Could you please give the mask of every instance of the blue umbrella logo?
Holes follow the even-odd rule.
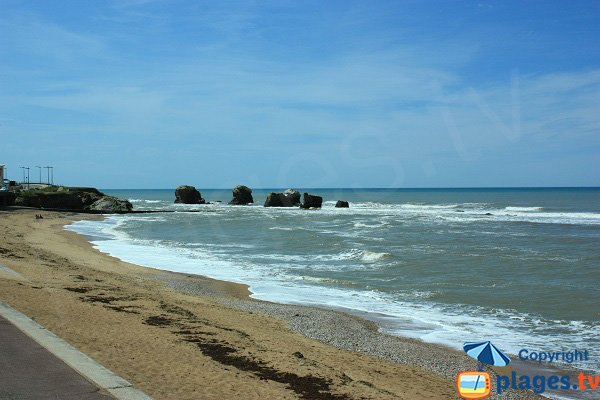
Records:
[[[483,342],[475,342],[465,343],[463,347],[464,351],[471,357],[479,361],[479,369],[482,370],[482,364],[486,364],[494,366],[507,366],[511,360],[489,341]]]

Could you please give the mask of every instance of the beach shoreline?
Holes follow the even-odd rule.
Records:
[[[171,272],[130,264],[98,251],[81,235],[65,230],[63,226],[76,220],[102,217],[61,212],[43,212],[44,220],[36,220],[33,215],[40,210],[0,211],[3,244],[0,254],[0,262],[22,276],[21,280],[0,275],[1,299],[36,320],[155,398],[226,398],[243,390],[251,398],[267,397],[290,398],[457,398],[453,381],[457,372],[476,368],[476,363],[454,350],[406,338],[400,338],[379,332],[375,323],[347,313],[313,307],[277,304],[252,299],[247,285],[222,281],[196,275]],[[530,392],[509,393],[506,398],[536,398]]]

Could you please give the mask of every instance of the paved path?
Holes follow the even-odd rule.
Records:
[[[5,319],[0,316],[0,400],[51,399],[111,400],[115,398],[103,391],[80,375]]]
[[[0,303],[0,400],[152,400],[149,396],[133,387],[131,383],[118,376],[20,312],[5,304]]]

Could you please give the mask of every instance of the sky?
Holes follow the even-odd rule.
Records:
[[[600,3],[596,1],[419,1],[338,1],[56,0],[50,1],[0,0],[0,164],[7,164],[10,179],[22,180],[21,166],[30,166],[30,181],[39,180],[39,166],[53,166],[55,183],[109,188],[173,188],[183,183],[203,188],[229,188],[242,183],[255,188],[600,186]]]

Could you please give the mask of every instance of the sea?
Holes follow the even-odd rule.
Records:
[[[103,190],[107,194],[129,199],[136,210],[156,210],[164,212],[143,214],[113,215],[102,221],[79,221],[66,228],[87,236],[98,250],[132,263],[165,270],[202,275],[249,285],[253,298],[283,303],[300,304],[344,310],[376,321],[385,332],[461,349],[464,343],[489,340],[508,354],[517,355],[522,348],[530,351],[589,351],[589,361],[577,363],[577,368],[600,371],[600,188],[549,188],[487,189],[297,189],[324,197],[322,209],[263,208],[267,193],[283,189],[253,190],[254,205],[230,206],[231,190],[200,190],[210,205],[174,204],[174,190]],[[350,208],[334,208],[337,200],[349,200]]]

